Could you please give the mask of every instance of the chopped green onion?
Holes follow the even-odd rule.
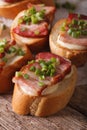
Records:
[[[7,62],[8,60],[5,56],[4,58],[3,56],[2,61]]]
[[[5,46],[7,42],[8,41],[4,38],[5,39],[0,40],[0,47],[1,45]]]
[[[15,74],[16,77],[18,77],[22,76],[22,72],[18,72],[18,70]]]
[[[0,47],[0,53],[3,53],[4,51],[4,47]]]
[[[45,75],[41,75],[39,76],[40,80],[44,80],[45,79]]]
[[[35,34],[38,35],[40,34],[39,30],[34,31]]]
[[[36,14],[36,10],[35,7],[33,7],[29,9],[28,8],[27,13],[30,15]]]
[[[35,66],[31,66],[29,70],[35,72],[36,69]]]
[[[18,24],[24,23],[23,22],[23,18],[19,18],[18,20]]]
[[[29,75],[27,74],[25,74],[23,75],[24,79],[29,79]]]
[[[44,86],[44,83],[42,82],[37,83],[40,85],[38,86],[42,86],[40,87]]]
[[[75,31],[77,32],[72,32],[71,36],[75,38],[78,38],[81,34],[81,32],[79,31]]]
[[[17,54],[20,56],[21,56],[25,55],[24,51],[20,48],[17,50]]]
[[[35,74],[37,75],[41,75],[41,70],[40,69],[36,69]]]
[[[33,24],[37,24],[39,20],[38,19],[36,16],[37,15],[32,15],[31,18],[31,20]]]
[[[51,60],[54,64],[56,62],[56,58],[51,58]]]
[[[12,46],[12,47],[9,48],[9,52],[12,53],[14,53],[18,50],[16,48]]]
[[[74,25],[78,25],[78,20],[73,19],[71,24]]]
[[[30,60],[32,61],[28,61],[28,64],[31,64],[35,62],[35,60]]]

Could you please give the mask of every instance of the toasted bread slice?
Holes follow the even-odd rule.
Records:
[[[10,91],[13,87],[12,81],[12,77],[14,76],[15,71],[19,70],[22,66],[26,64],[28,60],[31,60],[33,58],[31,53],[29,49],[25,46],[22,47],[25,53],[25,55],[21,56],[17,56],[11,58],[11,60],[10,58],[8,62],[0,73],[0,93],[6,93]]]
[[[13,111],[17,113],[17,114],[24,115],[29,114],[37,116],[48,116],[53,114],[59,111],[65,107],[69,101],[74,91],[75,87],[75,85],[77,77],[77,71],[75,66],[72,66],[72,71],[70,76],[66,78],[63,79],[60,84],[60,87],[57,88],[57,90],[50,94],[41,96],[32,96],[24,92],[21,88],[21,87],[16,84],[15,85],[13,94],[12,105]]]
[[[57,39],[59,34],[60,28],[62,24],[66,19],[61,19],[63,20],[60,20],[56,23],[52,29],[49,40],[51,42],[49,43],[51,52],[55,54],[60,55],[71,60],[73,64],[77,65],[75,66],[80,66],[84,65],[87,61],[87,50],[78,50],[80,49],[77,50],[73,49],[69,49],[65,47],[64,47],[59,44],[58,43]]]

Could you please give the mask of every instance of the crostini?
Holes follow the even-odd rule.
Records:
[[[53,114],[57,112],[65,107],[69,101],[74,91],[77,77],[77,71],[75,66],[71,65],[71,62],[68,60],[56,55],[49,52],[44,52],[37,54],[35,60],[33,60],[30,62],[19,71],[17,72],[16,73],[12,80],[15,84],[14,89],[12,103],[12,107],[14,112],[18,114],[23,115],[29,114],[37,116],[48,116]]]
[[[73,13],[69,14],[68,18],[60,20],[55,24],[51,32],[49,40],[50,40],[50,49],[52,53],[57,54],[70,59],[74,65],[75,64],[76,66],[80,66],[84,65],[87,60],[87,16],[82,15],[78,14],[71,14]]]
[[[53,20],[55,9],[56,8],[51,6],[49,7],[42,4],[38,5],[35,5],[30,3],[28,6],[28,9],[21,12],[20,12],[14,20],[11,27],[11,38],[17,42],[19,44],[24,45],[24,44],[28,45],[28,46],[31,50],[32,51],[39,51],[44,48],[44,47],[49,44],[47,44],[48,42],[48,38],[50,30],[52,20]]]
[[[0,94],[2,93],[6,93],[11,90],[13,86],[12,83],[12,78],[15,72],[16,71],[20,69],[21,67],[27,63],[27,61],[32,59],[32,55],[28,48],[26,46],[22,47],[18,46],[15,41],[10,42],[5,39],[1,40],[0,41]]]
[[[48,2],[45,0],[0,0],[0,16],[6,17],[7,18],[14,19],[17,14],[21,11],[27,8],[28,3],[30,2],[35,4],[44,3],[47,5],[55,6],[54,5],[54,4],[53,0],[52,0],[49,2]]]

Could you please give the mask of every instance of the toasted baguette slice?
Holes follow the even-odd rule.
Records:
[[[47,5],[52,5],[50,6],[54,5],[54,4],[53,0],[52,0],[49,2],[48,2],[45,0],[46,1],[42,0],[22,0],[20,1],[12,4],[4,5],[0,6],[0,16],[6,17],[7,18],[14,19],[19,12],[27,8],[27,6],[29,2],[32,3],[36,4],[41,3],[43,3]]]
[[[27,38],[29,37],[24,37],[19,35],[15,33],[14,33],[13,29],[17,27],[18,25],[18,19],[24,15],[25,14],[25,10],[24,10],[20,12],[13,21],[11,27],[11,39],[15,40],[17,43],[21,45],[21,46],[25,44],[25,45],[29,45],[28,46],[31,50],[31,51],[35,52],[39,52],[40,51],[46,47],[48,46],[49,34],[46,35],[42,37],[37,36],[39,37],[35,37],[33,38],[31,37]],[[47,15],[47,19],[49,19],[49,23],[46,22],[49,28],[49,32],[50,31],[51,25],[54,15],[54,11],[48,14]],[[54,6],[53,8],[55,9]]]
[[[23,49],[25,53],[25,55],[23,56],[19,56],[15,57],[8,62],[8,63],[3,69],[0,73],[0,93],[6,93],[10,91],[13,87],[12,81],[12,77],[14,76],[15,71],[19,70],[22,66],[26,64],[28,60],[31,60],[33,58],[31,53],[29,49],[25,46],[24,45]]]
[[[15,83],[14,91],[13,95],[12,104],[13,111],[17,113],[17,114],[24,115],[29,114],[37,116],[48,116],[53,114],[59,111],[65,107],[69,101],[74,91],[75,87],[75,85],[77,77],[77,71],[75,66],[72,66],[72,68],[71,75],[66,78],[65,78],[61,81],[59,86],[56,91],[55,91],[52,93],[48,95],[40,96],[32,96],[26,93],[16,84]]]
[[[69,49],[65,47],[59,45],[57,41],[58,36],[60,29],[60,28],[62,24],[66,19],[61,19],[63,20],[60,20],[56,23],[52,29],[49,40],[51,42],[49,43],[51,52],[55,54],[60,55],[71,60],[73,64],[75,64],[77,66],[81,66],[85,64],[87,60],[87,49],[85,50],[78,50],[80,49],[77,50],[73,49]]]

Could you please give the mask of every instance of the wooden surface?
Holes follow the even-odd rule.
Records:
[[[54,115],[49,117],[43,118],[34,117],[29,115],[27,116],[21,116],[17,115],[12,111],[11,102],[12,98],[12,94],[5,95],[1,95],[0,98],[0,130],[87,130],[87,63],[85,66],[78,69],[78,80],[76,85],[76,89],[74,94],[70,102],[65,109]],[[72,0],[72,1],[77,3],[77,7],[76,12],[81,12],[79,13],[87,14],[87,0]],[[67,15],[67,11],[64,9],[60,9],[58,10],[57,10],[55,19],[54,23],[59,19],[66,16]],[[60,0],[63,1],[65,0]],[[5,20],[4,18],[3,20]]]

